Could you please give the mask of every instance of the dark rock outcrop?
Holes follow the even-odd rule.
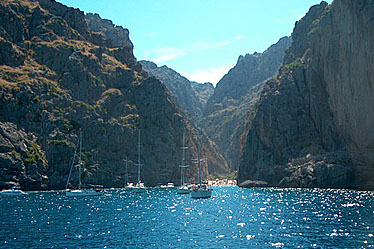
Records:
[[[133,45],[129,38],[129,30],[122,27],[114,25],[111,20],[103,19],[97,14],[89,13],[85,15],[85,19],[89,28],[94,32],[98,33],[104,37],[107,42],[107,47],[127,47],[133,50]]]
[[[257,181],[247,180],[239,184],[239,187],[245,188],[262,187],[268,187],[268,183],[264,181]]]
[[[374,100],[373,85],[374,79],[373,62],[374,50],[373,1],[363,1],[335,0],[330,6],[325,2],[312,7],[304,18],[297,22],[292,35],[293,42],[285,57],[284,63],[277,77],[266,82],[258,102],[252,107],[248,117],[246,131],[243,137],[243,151],[238,176],[239,184],[249,179],[265,181],[271,186],[374,189],[372,178],[374,177],[373,136],[374,116]]]
[[[32,133],[27,134],[24,130],[19,130],[14,124],[7,122],[0,122],[0,189],[9,187],[10,186],[17,186],[21,182],[23,188],[34,190],[47,187],[48,178],[47,175],[47,161],[44,153],[40,150],[40,146],[35,142],[36,138]]]
[[[235,67],[230,70],[218,83],[213,94],[209,99],[204,110],[202,124],[204,129],[208,135],[216,144],[227,160],[230,168],[233,171],[238,169],[240,153],[240,137],[244,130],[246,117],[248,111],[263,85],[263,81],[275,75],[282,63],[285,51],[289,46],[292,40],[288,37],[283,37],[275,44],[262,53],[248,54],[244,56],[240,56]]]
[[[191,85],[193,90],[194,90],[195,94],[199,99],[203,109],[204,109],[207,102],[209,98],[213,95],[214,91],[214,87],[212,83],[206,82],[202,84],[194,81],[191,81]]]
[[[137,129],[141,129],[142,155],[142,179],[148,187],[161,182],[179,182],[179,167],[181,155],[182,133],[185,128],[188,149],[187,160],[196,158],[196,135],[194,127],[182,115],[182,111],[173,103],[165,86],[158,80],[148,75],[134,57],[127,30],[114,26],[107,20],[100,21],[94,14],[88,26],[83,12],[50,0],[28,1],[0,1],[0,41],[1,45],[0,68],[0,131],[11,130],[10,135],[1,131],[1,166],[0,181],[1,187],[20,184],[23,189],[64,189],[70,168],[70,162],[77,144],[77,136],[81,130],[83,134],[83,159],[86,166],[82,176],[85,183],[102,184],[106,187],[119,187],[125,184],[125,158],[135,162],[137,158]],[[188,181],[192,182],[198,179],[197,165],[190,165]],[[136,179],[136,167],[130,162],[129,167],[131,182]],[[77,172],[73,170],[72,183],[77,181]],[[97,32],[91,32],[90,25],[97,25]],[[208,170],[204,166],[203,177],[207,178]],[[203,153],[208,146],[202,145]]]
[[[158,67],[155,63],[148,61],[139,61],[142,65],[144,70],[149,74],[160,80],[167,88],[170,92],[173,97],[175,102],[182,108],[189,112],[192,117],[200,116],[202,110],[202,106],[198,98],[195,94],[195,92],[192,88],[190,81],[172,69],[165,66]]]

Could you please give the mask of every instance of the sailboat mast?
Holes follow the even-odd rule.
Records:
[[[68,178],[65,189],[68,189],[69,184],[71,176],[72,171],[75,161],[77,154],[78,151],[80,138],[78,138],[78,141],[77,146],[74,152],[73,159],[72,157],[70,165],[70,169],[69,173]]]
[[[128,163],[127,156],[125,160],[126,172],[126,177],[125,178],[126,182],[126,186],[128,186],[129,181],[128,170]]]
[[[201,165],[200,152],[200,148],[199,135],[198,120],[197,122],[197,139],[198,155],[198,159],[199,173],[200,181],[200,185],[202,185],[201,169]]]
[[[141,166],[140,161],[140,128],[138,131],[138,183],[140,187],[140,164]]]
[[[82,164],[81,160],[82,146],[82,132],[80,132],[80,136],[79,149],[79,178],[78,189],[81,189],[81,168]]]
[[[181,172],[181,185],[180,183],[181,187],[184,183],[184,173],[183,168],[185,165],[185,148],[186,150],[185,143],[185,131],[183,131],[183,135],[182,150],[182,157]]]

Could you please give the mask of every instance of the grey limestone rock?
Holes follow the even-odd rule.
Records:
[[[179,105],[182,108],[189,112],[192,117],[200,116],[202,111],[202,105],[199,100],[194,91],[189,80],[178,73],[172,69],[165,66],[158,67],[155,63],[148,61],[140,61],[145,71],[156,78],[163,82],[174,98],[175,103]]]
[[[356,1],[336,0],[329,6],[325,1],[312,7],[304,18],[297,22],[292,35],[293,43],[287,52],[282,66],[277,77],[267,81],[258,100],[249,113],[243,140],[243,148],[238,176],[239,183],[249,179],[267,181],[270,185],[287,187],[357,188],[362,189],[374,189],[372,179],[374,172],[372,128],[374,124],[373,110],[374,106],[372,86],[374,79],[372,67],[373,50],[369,48],[374,46],[373,22],[369,21],[374,17],[372,1]]]
[[[92,31],[82,11],[65,6],[55,1],[46,0],[30,1],[15,1],[5,0],[0,2],[0,42],[7,44],[0,49],[6,55],[15,55],[11,58],[0,57],[0,126],[4,124],[0,138],[0,182],[2,187],[16,184],[26,190],[35,189],[64,189],[70,168],[70,162],[77,145],[77,137],[82,131],[83,141],[82,157],[85,165],[82,177],[84,183],[102,184],[106,187],[122,187],[125,183],[125,159],[137,162],[137,130],[141,129],[142,151],[142,181],[150,187],[160,182],[179,182],[179,166],[181,159],[182,133],[185,128],[187,146],[191,148],[186,157],[189,161],[196,156],[196,132],[190,121],[183,116],[183,111],[172,102],[169,92],[160,81],[148,75],[134,57],[131,42],[128,38],[128,31],[96,16],[92,16],[98,32]],[[197,165],[191,165],[187,180],[191,182],[197,181]],[[129,170],[130,179],[133,183],[138,177],[136,167],[130,163]],[[77,171],[73,169],[72,184],[76,186],[78,176]],[[208,170],[204,164],[203,177],[207,178]],[[7,127],[11,130],[10,134],[6,133]]]
[[[202,83],[191,81],[191,85],[196,95],[199,99],[203,109],[204,109],[209,98],[213,95],[214,91],[214,87],[212,83],[208,82]]]
[[[108,42],[108,47],[127,47],[133,50],[133,45],[129,38],[129,30],[120,26],[114,25],[111,20],[103,19],[97,14],[88,13],[85,15],[85,19],[89,28],[94,32],[101,33],[99,34],[103,35]]]
[[[47,162],[44,153],[39,150],[40,148],[35,142],[35,137],[31,134],[27,134],[23,131],[18,129],[13,123],[7,122],[0,122],[0,188],[8,188],[12,186],[20,185],[25,189],[47,189]]]

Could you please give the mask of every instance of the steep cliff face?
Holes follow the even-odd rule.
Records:
[[[248,54],[244,56],[240,56],[235,67],[230,70],[218,83],[213,94],[209,99],[204,110],[202,125],[204,129],[223,153],[228,163],[231,170],[237,170],[239,164],[240,150],[240,136],[243,132],[247,113],[249,108],[257,96],[263,84],[263,81],[275,75],[282,63],[285,51],[291,43],[291,39],[287,37],[283,37],[275,44],[262,53]]]
[[[214,87],[212,83],[206,82],[202,84],[197,82],[191,81],[191,85],[193,90],[194,90],[195,94],[198,98],[199,99],[203,109],[204,109],[209,98],[213,95],[214,91]]]
[[[48,179],[46,176],[47,170],[47,161],[44,153],[40,150],[40,146],[36,144],[35,138],[31,133],[27,134],[25,131],[17,129],[17,128],[14,124],[7,122],[0,122],[0,173],[1,177],[0,182],[0,188],[5,187],[8,185],[17,185],[18,182],[22,182],[30,189],[40,189],[40,187],[47,187]]]
[[[133,45],[129,38],[129,30],[120,26],[114,25],[111,20],[103,19],[97,14],[87,13],[85,17],[86,22],[91,31],[92,31],[103,36],[106,42],[106,46],[111,47],[127,47],[133,50]]]
[[[158,79],[168,88],[176,103],[181,107],[189,112],[192,117],[200,116],[202,110],[202,106],[191,85],[190,81],[172,69],[166,66],[158,67],[155,63],[148,61],[140,61],[140,62],[146,72]]]
[[[1,144],[0,157],[1,163],[0,186],[21,185],[23,189],[64,188],[70,167],[70,161],[75,150],[79,131],[83,134],[83,159],[85,163],[85,169],[82,176],[84,182],[102,184],[107,187],[118,187],[124,185],[125,173],[124,158],[137,162],[137,129],[141,129],[142,157],[142,179],[145,184],[151,186],[161,182],[178,181],[183,128],[187,131],[188,161],[196,157],[196,142],[195,129],[186,121],[172,101],[164,85],[158,80],[147,75],[133,55],[132,46],[127,30],[114,26],[108,21],[104,20],[105,25],[99,25],[98,16],[94,16],[89,25],[98,26],[93,33],[87,25],[83,12],[49,0],[32,1],[14,0],[0,2],[0,124]],[[191,165],[188,181],[197,180],[197,165]],[[131,182],[136,179],[136,166],[130,162],[129,166]],[[73,170],[72,185],[77,181],[77,172]],[[204,168],[204,178],[209,171]],[[118,38],[125,39],[119,43]],[[3,132],[10,128],[11,132]]]
[[[324,187],[374,189],[372,181],[374,172],[373,141],[372,128],[374,124],[373,110],[374,106],[373,84],[374,80],[373,48],[374,42],[373,24],[374,12],[374,1],[359,1],[335,0],[331,6],[324,2],[311,8],[306,16],[297,23],[292,35],[293,43],[286,55],[284,63],[277,77],[266,82],[259,101],[251,108],[243,141],[243,149],[238,178],[240,183],[247,179],[264,181],[273,186],[296,187]]]

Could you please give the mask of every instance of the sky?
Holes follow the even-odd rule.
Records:
[[[317,0],[235,0],[229,1],[223,0],[76,0],[59,0],[57,1],[71,7],[78,8],[86,13],[98,13],[102,18],[111,20],[115,24],[130,30],[130,39],[133,43],[135,57],[139,60],[149,60],[154,62],[159,66],[166,65],[192,81],[217,83],[236,63],[239,56],[256,52],[261,53],[284,36],[290,36],[296,22],[305,15],[311,6],[321,2]],[[332,0],[326,1],[331,4]]]

